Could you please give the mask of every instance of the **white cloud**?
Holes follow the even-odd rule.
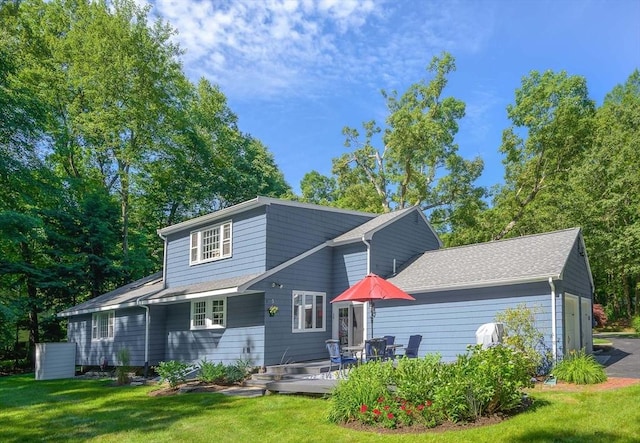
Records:
[[[422,73],[431,56],[444,50],[475,52],[487,34],[480,24],[482,14],[477,14],[479,8],[470,3],[457,4],[416,1],[401,3],[390,0],[226,0],[206,1],[156,0],[152,10],[178,30],[177,40],[186,52],[183,58],[186,70],[193,80],[203,76],[220,85],[228,96],[239,98],[263,98],[320,93],[338,82],[380,87],[392,87],[410,73],[410,81],[415,81],[415,71]],[[405,56],[420,53],[420,59]]]

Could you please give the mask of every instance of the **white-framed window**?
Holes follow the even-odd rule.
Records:
[[[190,265],[212,261],[231,257],[232,253],[232,222],[228,221],[218,225],[191,232],[190,237]]]
[[[210,298],[208,299],[203,299],[193,300],[191,303],[191,329],[205,329],[222,328],[226,327],[226,298]]]
[[[292,324],[292,328],[293,332],[325,331],[326,327],[326,317],[325,313],[326,293],[321,292],[299,291],[293,291],[292,298],[293,307]]]
[[[115,311],[106,311],[92,314],[92,340],[98,340],[113,339],[114,335],[115,323]]]

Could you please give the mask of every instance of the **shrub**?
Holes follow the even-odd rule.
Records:
[[[595,322],[595,326],[601,328],[605,327],[607,323],[608,319],[607,315],[602,305],[600,304],[593,304],[593,319]]]
[[[193,369],[191,365],[178,361],[173,360],[165,362],[160,362],[155,370],[161,378],[162,381],[168,382],[171,388],[175,388],[182,382],[186,381],[186,375]]]
[[[199,367],[199,380],[206,383],[222,382],[225,378],[226,370],[225,365],[221,362],[216,364],[212,362],[207,361],[206,358],[200,362]]]
[[[640,315],[636,315],[638,316],[633,317],[631,324],[637,333],[640,333]]]
[[[225,378],[228,383],[233,383],[233,384],[242,382],[250,373],[253,368],[251,360],[238,359],[233,365],[230,365],[225,368]]]
[[[514,308],[509,308],[502,312],[497,314],[495,318],[497,322],[503,323],[504,327],[504,343],[523,353],[529,366],[528,370],[531,377],[546,374],[551,367],[552,357],[551,353],[544,341],[544,334],[537,329],[535,325],[535,315],[539,312],[541,308],[530,309],[525,304],[521,304]]]
[[[116,369],[117,384],[121,385],[125,384],[129,382],[129,374],[131,370],[130,365],[130,355],[129,351],[125,346],[118,351],[117,355],[117,359],[118,365]]]
[[[396,369],[391,362],[373,362],[353,368],[349,373],[349,378],[338,384],[332,394],[329,420],[336,422],[358,421],[367,424],[393,428],[405,425],[420,424],[431,428],[445,420],[457,422],[474,420],[482,415],[513,410],[522,405],[522,389],[530,385],[530,377],[527,371],[528,363],[521,353],[505,346],[497,346],[487,349],[475,345],[466,355],[459,356],[455,363],[443,364],[439,355],[428,355],[421,359],[399,359]]]
[[[563,359],[557,363],[553,370],[553,374],[557,379],[578,384],[594,384],[606,381],[607,377],[603,367],[598,363],[592,355],[586,354],[584,350],[577,351],[572,351]]]

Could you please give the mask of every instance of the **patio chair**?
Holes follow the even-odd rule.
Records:
[[[386,339],[382,338],[373,338],[365,341],[365,348],[366,360],[369,361],[383,360],[386,356],[386,347],[387,343]]]
[[[407,346],[405,349],[405,356],[409,358],[418,358],[418,352],[422,337],[421,335],[411,335]]]
[[[358,360],[354,357],[346,356],[341,353],[339,341],[337,340],[330,339],[325,341],[327,349],[329,353],[330,359],[330,366],[329,371],[331,372],[334,365],[338,365],[338,375],[340,376],[344,374],[344,370],[345,366],[354,365]]]
[[[394,345],[395,341],[395,336],[386,335],[384,337],[386,341],[386,346],[387,346],[385,354],[386,359],[395,359],[395,350],[394,348],[390,348],[388,347]]]

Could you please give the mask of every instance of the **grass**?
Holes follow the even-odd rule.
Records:
[[[391,442],[543,442],[550,441],[631,442],[640,439],[640,385],[603,392],[532,391],[534,408],[497,425],[442,433],[408,434],[383,434],[346,429],[328,422],[326,418],[329,410],[328,402],[322,399],[288,395],[274,395],[256,398],[237,398],[215,393],[195,393],[165,397],[154,397],[147,395],[155,386],[114,387],[111,380],[77,380],[35,381],[32,374],[0,378],[0,441],[8,443],[34,441],[143,442],[225,442],[248,441],[275,442]]]

